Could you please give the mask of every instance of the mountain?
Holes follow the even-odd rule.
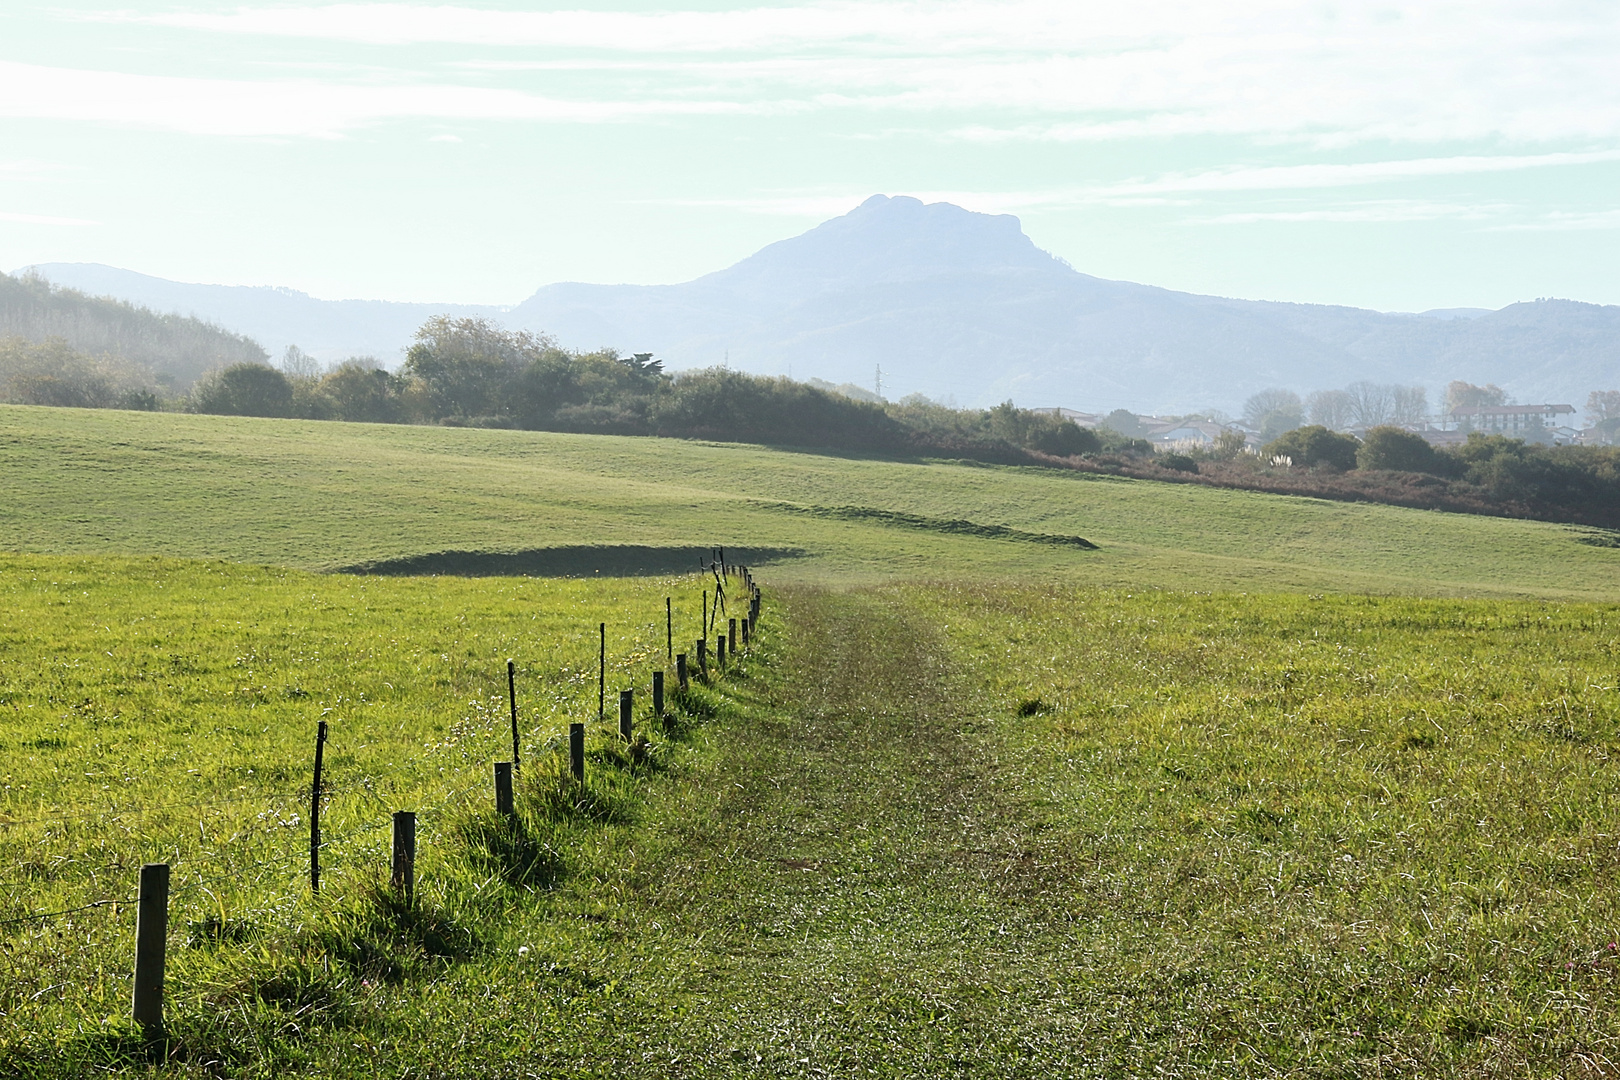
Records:
[[[1556,300],[1512,305],[1499,311],[1447,309],[1418,314],[1383,313],[1354,308],[1216,298],[1088,276],[1036,247],[1013,216],[981,214],[906,197],[875,196],[849,213],[766,248],[732,266],[685,283],[655,286],[562,283],[546,286],[512,309],[354,301],[326,302],[283,290],[174,285],[151,278],[99,278],[105,291],[158,306],[201,315],[273,346],[292,341],[326,360],[360,351],[394,361],[420,321],[435,313],[487,315],[514,327],[547,331],[571,347],[655,352],[673,369],[723,364],[750,371],[872,386],[881,365],[884,392],[891,397],[915,392],[980,406],[1011,398],[1020,404],[1172,412],[1214,407],[1236,412],[1247,395],[1273,385],[1304,391],[1341,387],[1359,379],[1429,386],[1432,401],[1450,379],[1499,383],[1522,400],[1583,403],[1588,390],[1620,385],[1620,308]],[[52,279],[94,292],[90,267],[39,266]]]
[[[94,357],[117,357],[126,363],[125,376],[139,384],[155,384],[182,389],[208,370],[242,362],[262,362],[268,358],[258,343],[202,320],[174,314],[161,315],[126,302],[52,286],[40,277],[0,275],[0,339],[19,338],[31,341],[62,339],[73,349]]]
[[[183,283],[98,264],[49,263],[22,268],[54,283],[94,296],[108,296],[157,311],[196,317],[257,340],[274,357],[280,357],[288,345],[295,345],[321,360],[333,362],[357,356],[370,356],[396,367],[420,324],[437,314],[500,318],[507,309],[495,306],[393,302],[368,300],[321,300],[292,289],[261,286],[229,286]]]

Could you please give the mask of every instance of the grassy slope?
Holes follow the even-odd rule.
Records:
[[[660,594],[668,582],[366,581],[183,563],[43,558],[10,562],[4,696],[11,813],[41,816],[31,797],[83,807],[230,797],[243,803],[8,828],[0,856],[11,911],[107,894],[159,851],[177,867],[170,1014],[179,1076],[523,1076],[1571,1075],[1615,1058],[1620,912],[1612,891],[1620,796],[1611,768],[1620,733],[1610,674],[1620,626],[1609,606],[1359,597],[1197,596],[1021,586],[895,586],[838,592],[774,589],[768,637],[697,729],[658,741],[657,769],[622,774],[601,758],[590,766],[614,812],[554,814],[556,725],[594,707],[585,622],[615,620],[615,679],[646,683]],[[0,961],[0,1072],[68,1077],[139,1060],[115,1034],[128,989],[131,913],[102,910],[44,926],[7,926]],[[515,650],[547,689],[526,712],[526,814],[560,855],[559,880],[511,880],[467,841],[463,787],[487,802],[487,760],[506,755],[498,661]],[[304,898],[295,780],[306,766],[309,723],[335,707],[332,867],[323,905]],[[421,809],[421,901],[434,933],[367,898],[387,833],[354,833],[398,805]],[[242,940],[198,935],[217,912]]]
[[[624,770],[598,739],[590,806],[557,801],[555,734],[564,720],[594,712],[590,629],[612,622],[616,681],[644,683],[659,642],[661,596],[676,587],[689,628],[694,582],[356,579],[218,563],[28,555],[0,559],[0,741],[7,755],[0,860],[7,914],[122,892],[139,861],[162,851],[178,873],[171,1010],[179,1075],[275,1075],[1602,1075],[1619,1054],[1615,836],[1620,836],[1614,610],[1557,596],[1614,597],[1614,555],[1550,526],[999,469],[864,461],[685,443],[8,409],[0,414],[1,524],[22,548],[195,553],[314,567],[428,550],[619,542],[684,545],[716,535],[811,551],[770,571],[767,581],[867,578],[860,590],[788,590],[758,660],[700,708],[706,723],[656,738],[655,769]],[[47,924],[6,924],[0,960],[0,1073],[83,1076],[95,1062],[138,1069],[116,1019],[127,1001],[131,915],[106,908]],[[552,847],[561,877],[513,875],[514,851],[477,820],[489,759],[505,756],[500,661],[515,652],[535,688],[526,706],[525,828]],[[324,905],[303,899],[298,798],[313,720],[335,719],[332,879]],[[752,508],[747,500],[865,506],[1089,536],[1105,548],[1087,553]],[[394,806],[422,808],[424,917],[400,915],[368,890]],[[1092,590],[1091,583],[1529,594],[1529,601]]]
[[[320,568],[454,549],[486,551],[619,543],[680,546],[726,541],[809,553],[776,568],[776,580],[877,580],[939,572],[985,576],[1044,574],[1101,585],[1494,594],[1612,598],[1620,595],[1620,551],[1575,542],[1576,531],[1560,526],[1025,469],[853,459],[759,448],[645,439],[0,407],[0,532],[17,551],[165,553]],[[853,505],[1091,538],[1104,550],[1087,552],[786,512],[783,503],[823,508]]]

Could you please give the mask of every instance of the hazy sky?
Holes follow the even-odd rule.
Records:
[[[7,0],[0,4],[0,268],[47,261],[98,261],[188,281],[287,285],[323,296],[514,303],[551,280],[675,282],[715,269],[882,192],[1018,214],[1035,242],[1089,273],[1217,294],[1403,309],[1501,305],[1546,295],[1620,304],[1620,2],[1312,3],[1254,0],[1045,0],[751,4],[673,0],[667,3],[217,3],[200,0]]]

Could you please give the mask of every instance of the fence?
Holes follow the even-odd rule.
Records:
[[[362,835],[392,828],[389,885],[409,907],[416,895],[417,819],[460,804],[487,781],[481,779],[448,794],[427,811],[393,810],[384,818],[331,836],[322,831],[323,809],[336,794],[361,791],[376,801],[379,812],[386,811],[386,802],[376,794],[369,779],[333,786],[326,778],[327,721],[319,720],[315,731],[310,786],[282,793],[45,815],[29,819],[0,821],[0,829],[95,818],[98,823],[142,815],[189,809],[209,810],[254,803],[282,809],[308,799],[309,833],[308,849],[268,863],[260,859],[255,868],[306,873],[310,895],[321,896],[323,856]],[[136,896],[102,897],[79,905],[0,919],[0,928],[49,921],[92,911],[136,910],[133,998],[130,1015],[148,1039],[162,1038],[169,913],[173,901],[223,882],[240,880],[239,871],[175,884],[167,861],[141,865]],[[713,589],[701,592],[702,635],[695,640],[696,671],[691,670],[686,653],[674,653],[673,597],[666,597],[666,656],[674,665],[678,694],[689,691],[693,678],[707,682],[719,677],[750,648],[758,632],[763,596],[749,568],[728,563],[721,547],[702,568],[713,580]],[[508,659],[506,669],[511,725],[511,760],[493,762],[494,811],[503,817],[515,814],[514,777],[521,772],[518,674],[516,660]],[[576,785],[585,782],[585,724],[573,721],[568,731],[568,772]],[[621,691],[617,736],[627,744],[634,740],[634,688]],[[598,722],[605,722],[606,676],[606,623],[598,624]],[[665,669],[650,672],[652,714],[666,717]],[[727,585],[740,585],[746,598],[746,616],[732,616]],[[710,672],[708,646],[713,637],[716,667]]]

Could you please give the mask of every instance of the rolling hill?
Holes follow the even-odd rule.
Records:
[[[675,369],[725,364],[748,371],[871,385],[879,365],[890,397],[916,392],[966,405],[987,405],[1009,398],[1024,406],[1060,405],[1173,413],[1212,407],[1235,411],[1250,393],[1274,385],[1305,391],[1340,387],[1358,379],[1426,385],[1434,398],[1450,379],[1500,383],[1520,400],[1582,403],[1591,389],[1609,388],[1620,365],[1620,307],[1544,299],[1483,313],[1464,308],[1421,315],[1210,297],[1088,276],[1038,248],[1013,216],[976,214],[948,204],[876,195],[850,213],[767,247],[727,269],[672,286],[553,283],[513,308],[318,300],[284,290],[183,286],[104,267],[52,264],[35,268],[51,280],[172,311],[194,313],[261,340],[274,351],[291,342],[329,361],[360,353],[397,361],[417,324],[434,313],[486,315],[512,326],[554,333],[568,347],[653,351]]]

